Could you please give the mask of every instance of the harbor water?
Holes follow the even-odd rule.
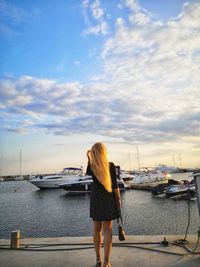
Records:
[[[44,237],[77,236],[91,236],[92,230],[92,222],[89,216],[89,208],[90,194],[80,195],[69,195],[62,189],[40,190],[36,187],[27,181],[0,182],[0,238],[10,238],[10,232],[14,230],[21,230],[21,236],[25,238],[30,237]],[[126,234],[131,235],[150,235],[185,234],[188,221],[188,202],[185,200],[164,199],[153,198],[150,191],[126,190],[122,195],[122,211],[124,219]],[[190,234],[196,234],[199,226],[199,218],[197,200],[189,203],[190,219],[190,226],[188,232]],[[174,174],[172,178],[179,179],[186,179],[188,174]],[[113,229],[113,233],[117,235],[117,223],[114,221]]]

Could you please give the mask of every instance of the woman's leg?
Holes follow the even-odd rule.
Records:
[[[103,223],[104,239],[104,264],[109,264],[110,260],[110,254],[112,246],[112,221],[104,221]]]
[[[93,240],[95,248],[96,255],[97,259],[101,259],[101,252],[100,254],[101,250],[102,236],[102,221],[93,221]]]

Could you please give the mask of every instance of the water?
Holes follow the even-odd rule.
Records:
[[[22,237],[48,237],[71,236],[90,236],[92,233],[92,222],[89,216],[89,207],[90,195],[83,195],[73,196],[67,195],[65,191],[61,189],[49,190],[39,190],[27,181],[15,181],[11,182],[0,182],[0,238],[10,238],[10,232],[19,229]],[[144,191],[129,190],[122,194],[123,208],[123,215],[125,223],[126,234],[135,235],[154,235],[177,234],[185,234],[188,220],[188,207],[187,201],[183,200],[161,199],[153,198],[150,192]],[[190,227],[188,232],[192,234],[196,234],[198,229],[199,222],[199,218],[197,201],[190,203],[191,220]],[[114,222],[113,230],[114,234],[117,234],[116,222]],[[182,175],[178,174],[175,179],[185,178]]]

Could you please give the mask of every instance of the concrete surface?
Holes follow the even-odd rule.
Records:
[[[0,239],[0,267],[79,267],[94,267],[96,259],[91,237],[62,237],[58,238],[29,238],[20,240],[20,248],[27,249],[30,250],[14,250],[9,249],[10,245],[10,240]],[[161,242],[165,236],[127,236],[126,241],[120,242],[117,237],[113,237],[113,246],[111,256],[111,261],[112,267],[162,267],[195,267],[200,266],[200,254],[178,255],[168,254],[165,252],[185,254],[188,253],[185,249],[171,244],[167,247],[164,247],[159,244],[137,244],[144,242]],[[191,250],[195,245],[197,240],[197,236],[191,235],[186,237],[191,245]],[[166,236],[166,239],[171,242],[183,238],[183,236]],[[144,248],[162,250],[162,252],[144,249]],[[200,253],[200,244],[197,251]],[[133,245],[129,243],[138,243]],[[103,247],[102,249],[102,257],[103,255]]]

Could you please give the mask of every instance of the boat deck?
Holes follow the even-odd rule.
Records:
[[[0,239],[0,247],[5,249],[0,249],[0,266],[13,267],[65,267],[95,267],[95,255],[92,243],[92,237],[62,237],[58,238],[30,238],[20,240],[21,248],[23,249],[9,250],[10,240]],[[184,248],[170,244],[168,247],[163,246],[159,243],[163,240],[164,236],[127,236],[127,240],[122,242],[118,241],[116,235],[113,239],[113,247],[111,257],[111,261],[112,267],[153,267],[157,266],[162,267],[195,267],[200,266],[200,254],[187,254],[188,252]],[[187,240],[190,241],[188,248],[190,250],[194,249],[197,239],[197,235],[188,235]],[[166,239],[171,242],[183,238],[183,236],[174,236],[166,236]],[[196,252],[200,253],[200,244]]]
[[[127,185],[129,189],[147,190],[151,191],[154,188],[158,185],[163,184],[168,182],[166,180],[162,180],[162,181],[151,182],[141,183],[135,183],[135,184],[130,182],[126,182],[126,186]]]

